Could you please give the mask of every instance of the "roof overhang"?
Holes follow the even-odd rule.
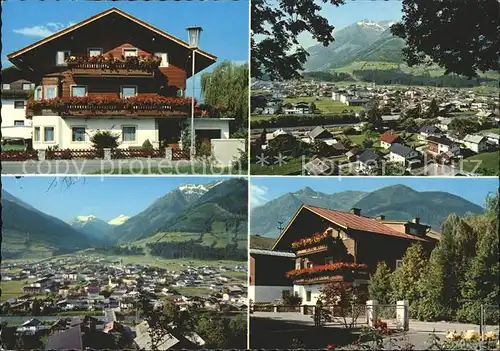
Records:
[[[20,56],[28,52],[49,42],[72,32],[84,26],[100,19],[108,15],[115,13],[157,34],[178,44],[187,49],[192,50],[191,46],[186,42],[171,35],[127,13],[116,8],[112,8],[95,15],[87,19],[49,36],[21,49],[7,55],[7,58],[14,63],[20,59]],[[213,63],[217,60],[217,57],[202,50],[196,48],[196,53],[203,56]]]

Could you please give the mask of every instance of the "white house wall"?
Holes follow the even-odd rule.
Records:
[[[317,302],[320,297],[321,294],[320,289],[325,285],[312,284],[314,285],[294,285],[293,288],[294,293],[297,293],[302,299],[302,304],[305,305],[316,305]],[[311,291],[311,300],[307,302],[307,291]]]
[[[2,117],[1,128],[2,137],[6,137],[21,138],[30,139],[32,130],[31,125],[32,121],[26,118],[26,109],[24,108],[14,109],[14,101],[23,101],[26,105],[26,100],[20,99],[2,99],[1,116]],[[16,121],[24,121],[24,126],[15,126],[14,123]]]
[[[34,149],[45,149],[50,146],[58,145],[59,149],[88,149],[92,147],[90,139],[93,134],[98,131],[107,131],[119,135],[119,148],[124,148],[141,146],[147,138],[153,144],[158,141],[158,132],[155,126],[155,118],[142,117],[137,119],[131,118],[77,118],[73,117],[63,118],[59,116],[33,116],[33,129],[39,125],[41,132],[39,141],[33,141],[33,145]],[[136,141],[130,142],[122,142],[122,126],[136,126]],[[86,136],[84,142],[72,142],[72,127],[86,127]],[[55,142],[44,142],[43,128],[54,126]]]
[[[250,285],[248,288],[248,298],[254,302],[273,302],[279,300],[281,300],[283,291],[287,291],[292,292],[292,286],[258,286]]]
[[[200,129],[201,130],[220,130],[221,134],[220,139],[229,139],[229,119],[207,118],[195,118],[194,126],[196,130]],[[188,123],[190,120],[188,117]]]

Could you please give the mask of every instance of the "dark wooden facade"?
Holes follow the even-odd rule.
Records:
[[[292,281],[286,278],[285,272],[293,269],[295,263],[293,258],[289,257],[285,257],[262,254],[251,253],[250,254],[249,281],[249,285],[258,286],[292,286]],[[259,275],[255,273],[259,271]]]
[[[2,70],[2,99],[27,99],[29,95],[33,82],[27,77],[25,73],[18,69],[14,66],[11,66]],[[31,85],[30,89],[22,89],[27,84]],[[8,84],[9,88],[4,90],[4,84]]]
[[[191,76],[192,64],[192,51],[183,41],[173,37],[117,9],[113,8],[90,18],[69,28],[11,54],[7,57],[24,72],[33,72],[33,79],[37,86],[57,85],[57,97],[66,98],[71,96],[71,86],[76,85],[87,86],[87,97],[120,98],[121,86],[137,86],[137,97],[152,98],[159,96],[175,97],[183,94],[186,87],[186,79]],[[101,49],[104,57],[109,58],[111,54],[115,59],[122,59],[126,48],[135,48],[139,57],[151,57],[157,53],[166,53],[168,58],[168,67],[156,67],[152,70],[140,69],[128,69],[110,70],[80,67],[76,68],[65,65],[56,65],[57,51],[70,51],[69,56],[80,57],[89,57],[89,49]],[[199,50],[196,56],[196,73],[216,62],[216,58]],[[45,89],[42,89],[42,98],[45,99]]]
[[[367,273],[373,273],[378,263],[384,261],[392,270],[396,269],[398,261],[402,259],[407,249],[414,243],[418,242],[422,244],[425,250],[429,251],[435,246],[437,238],[426,235],[430,228],[426,225],[420,224],[418,218],[411,222],[393,222],[388,226],[386,234],[380,232],[384,221],[380,219],[372,219],[374,227],[373,231],[350,228],[318,214],[303,206],[296,214],[275,244],[272,250],[294,252],[296,256],[294,269],[302,269],[342,262],[367,265]],[[314,235],[324,233],[326,238],[308,245],[293,248],[291,244],[301,239],[310,238]],[[361,219],[361,213],[339,213],[340,218],[348,216],[352,222],[358,215]],[[333,272],[322,274],[325,278],[322,282],[332,278],[338,278],[338,273]],[[313,283],[322,283],[316,279]]]

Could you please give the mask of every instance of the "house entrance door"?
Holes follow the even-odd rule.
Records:
[[[163,118],[157,119],[158,131],[159,139],[162,144],[166,143],[170,147],[174,149],[178,149],[182,131],[184,118]]]

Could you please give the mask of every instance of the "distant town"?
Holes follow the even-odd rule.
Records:
[[[2,265],[2,322],[11,328],[10,346],[4,344],[9,341],[2,332],[2,341],[6,348],[30,345],[34,348],[41,346],[42,338],[46,338],[45,343],[59,349],[71,349],[76,344],[67,338],[75,327],[83,328],[91,321],[102,340],[113,328],[127,341],[120,346],[136,345],[140,349],[150,349],[151,338],[140,336],[137,327],[147,319],[140,307],[141,301],[147,300],[153,311],[164,309],[167,304],[183,312],[194,308],[199,313],[211,313],[232,318],[239,316],[244,319],[246,330],[247,292],[247,265],[230,265],[220,260],[220,266],[190,264],[188,260],[179,262],[175,270],[160,267],[148,264],[124,263],[122,259],[111,259],[88,254],[55,257],[35,263],[11,263]],[[178,344],[193,347],[201,347],[208,342],[201,337],[182,339],[182,335],[171,335],[176,341],[170,347],[180,348]],[[52,333],[55,328],[62,328],[64,332]],[[104,348],[108,344],[102,343],[99,348]],[[137,337],[132,337],[134,331]]]
[[[251,120],[252,174],[355,175],[417,175],[442,176],[465,175],[498,175],[499,115],[498,91],[492,87],[452,88],[421,86],[386,86],[356,82],[325,82],[314,80],[286,81],[288,82],[252,81],[252,115]]]

